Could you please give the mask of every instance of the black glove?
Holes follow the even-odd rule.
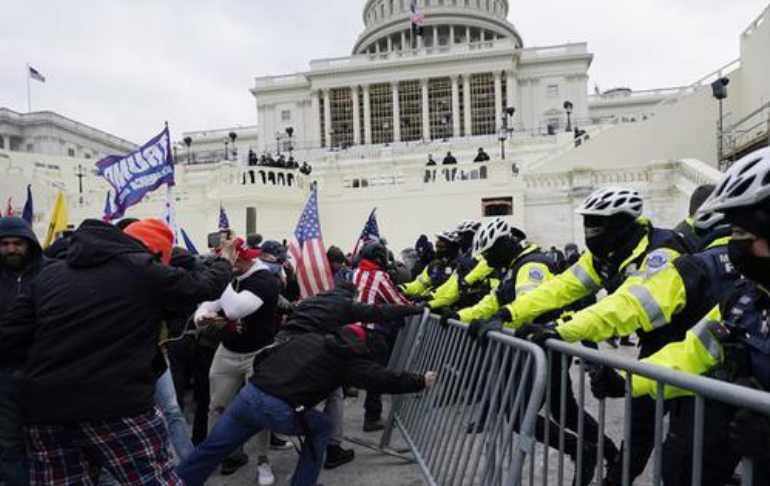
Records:
[[[731,444],[734,451],[742,456],[760,459],[765,459],[770,457],[770,418],[753,411],[746,409],[741,409],[735,415],[730,423],[729,430]]]
[[[598,368],[590,374],[591,382],[590,384],[592,392],[596,398],[600,399],[607,398],[617,398],[625,396],[626,383],[624,378],[613,369],[605,366]]]
[[[482,345],[486,344],[487,334],[491,331],[499,331],[503,329],[505,323],[511,321],[512,317],[510,313],[507,309],[503,308],[492,317],[486,320],[474,320],[470,325],[468,331],[472,338],[476,339]]]
[[[442,328],[448,328],[449,324],[448,322],[450,319],[455,320],[459,320],[459,316],[458,313],[452,310],[445,310],[441,315],[439,323]]]
[[[554,339],[561,340],[561,337],[556,330],[557,324],[554,322],[549,322],[544,324],[538,323],[529,323],[525,324],[516,331],[515,336],[520,339],[528,340],[533,343],[543,348],[547,339]]]

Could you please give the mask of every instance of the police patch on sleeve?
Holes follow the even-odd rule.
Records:
[[[668,252],[662,249],[651,252],[645,260],[645,277],[650,278],[666,267],[670,260],[670,256]]]
[[[545,279],[545,274],[543,270],[539,268],[531,268],[529,272],[529,277],[530,281],[537,282],[541,282]]]

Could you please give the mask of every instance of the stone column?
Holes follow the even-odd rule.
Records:
[[[470,74],[464,74],[463,77],[463,95],[465,134],[466,138],[472,136],[472,125],[471,102],[472,104],[471,95],[470,78]]]
[[[507,104],[508,106],[504,108],[512,107],[516,108],[516,112],[511,120],[508,121],[513,124],[514,124],[519,111],[521,107],[518,105],[518,101],[516,98],[516,82],[513,71],[508,71],[506,74],[506,92]]]
[[[466,26],[466,43],[470,43],[471,41],[471,30],[470,26]]]
[[[360,115],[359,103],[358,90],[358,86],[356,85],[351,87],[352,114],[353,118],[353,138],[354,144],[359,145],[361,144]]]
[[[394,82],[391,84],[392,88],[392,116],[393,132],[394,142],[401,142],[400,117],[400,109],[399,86],[398,82]]]
[[[309,144],[312,147],[321,147],[321,125],[320,102],[319,98],[320,94],[318,91],[311,91],[311,130]]]
[[[501,71],[494,71],[494,84],[495,108],[496,130],[499,131],[502,127],[502,112],[503,108],[502,99],[502,94]]]
[[[435,25],[434,27],[433,25],[433,47],[435,48],[439,46],[438,26],[439,25]]]
[[[459,86],[459,80],[457,75],[451,76],[452,108],[452,117],[453,137],[460,137],[461,128],[460,111]]]
[[[406,31],[402,31],[401,34],[401,50],[403,51],[408,49],[407,46],[407,38]]]
[[[422,127],[423,139],[427,141],[431,139],[430,124],[430,115],[429,108],[430,110],[429,98],[428,79],[421,79],[422,119]]]
[[[392,37],[393,36],[389,35],[387,37],[387,51],[390,52],[393,50]]]
[[[372,142],[371,115],[370,96],[369,85],[363,85],[364,116],[364,143],[369,146]]]
[[[332,147],[331,132],[331,122],[332,118],[331,114],[330,93],[329,89],[323,90],[324,102],[324,111],[325,131],[326,147]]]
[[[449,42],[450,46],[453,46],[455,43],[455,30],[454,25],[450,25],[450,29]]]

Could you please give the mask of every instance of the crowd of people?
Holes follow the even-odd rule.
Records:
[[[365,389],[363,431],[373,432],[384,429],[382,394],[419,393],[436,383],[437,373],[414,374],[386,369],[390,353],[405,319],[429,309],[445,324],[452,319],[466,324],[469,337],[484,345],[490,333],[506,329],[543,347],[550,339],[591,345],[636,334],[640,361],[767,390],[770,385],[770,149],[762,149],[737,162],[716,186],[702,186],[693,194],[689,214],[676,229],[661,229],[644,216],[644,199],[635,189],[604,187],[591,194],[576,211],[583,217],[585,251],[574,244],[546,249],[528,241],[525,231],[499,218],[463,222],[430,238],[425,234],[396,258],[384,239],[371,239],[353,256],[332,245],[327,252],[335,287],[304,300],[284,244],[255,235],[237,239],[225,229],[207,256],[194,255],[173,246],[173,233],[159,220],[86,221],[44,250],[26,221],[12,217],[0,218],[0,463],[6,486],[65,484],[202,485],[216,470],[229,475],[250,462],[241,446],[256,435],[256,482],[263,486],[275,483],[269,450],[291,446],[286,438],[303,437],[292,486],[315,486],[322,468],[335,468],[355,460],[355,452],[342,446],[345,398]],[[550,408],[539,413],[536,440],[558,450],[562,441],[556,421],[563,421],[563,451],[577,463],[573,484],[590,485],[600,460],[606,463],[605,485],[621,485],[625,473],[633,480],[644,471],[654,446],[656,382],[637,376],[627,385],[624,376],[604,366],[591,369],[591,389],[598,398],[622,397],[629,386],[632,392],[629,442],[602,435],[596,419],[578,405],[571,383],[561,387],[563,361],[556,359],[549,370]],[[702,465],[703,485],[728,485],[742,456],[754,459],[754,485],[770,484],[770,418],[747,409],[708,401]],[[695,402],[680,389],[665,387],[666,411],[672,416],[664,446],[662,470],[665,486],[690,485]],[[482,431],[484,419],[467,424],[468,434]],[[630,449],[630,463],[624,465],[623,452]]]
[[[253,167],[257,166],[284,169],[297,170],[304,175],[310,175],[312,172],[312,166],[305,161],[300,164],[291,154],[287,159],[284,154],[280,154],[274,159],[271,153],[266,153],[259,156],[254,151],[250,149],[248,153],[248,166]]]

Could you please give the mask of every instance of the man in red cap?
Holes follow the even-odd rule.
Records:
[[[172,244],[171,232],[160,222],[148,221],[136,223],[135,238],[113,226],[98,220],[86,220],[72,235],[63,257],[45,265],[29,289],[0,321],[0,366],[22,362],[21,395],[30,461],[30,485],[35,486],[58,484],[97,484],[101,468],[105,469],[122,485],[181,485],[174,472],[166,448],[167,430],[160,412],[155,407],[155,384],[162,359],[157,342],[161,328],[163,309],[168,306],[188,305],[220,295],[230,278],[235,252],[232,243],[224,245],[221,256],[194,272],[171,267],[159,261]]]
[[[249,248],[244,239],[236,238],[235,243],[237,257],[234,264],[234,278],[217,301],[203,302],[194,316],[197,326],[219,325],[224,327],[222,342],[216,351],[209,375],[210,390],[209,431],[213,428],[237,393],[253,372],[253,359],[260,349],[272,343],[276,332],[276,312],[281,283],[276,271],[280,271],[281,265],[274,266],[275,258],[271,253]],[[266,431],[257,436],[257,478],[259,486],[270,486],[275,480],[267,456],[270,443],[270,434]],[[241,449],[222,462],[222,473],[231,474],[248,462],[248,457]]]

